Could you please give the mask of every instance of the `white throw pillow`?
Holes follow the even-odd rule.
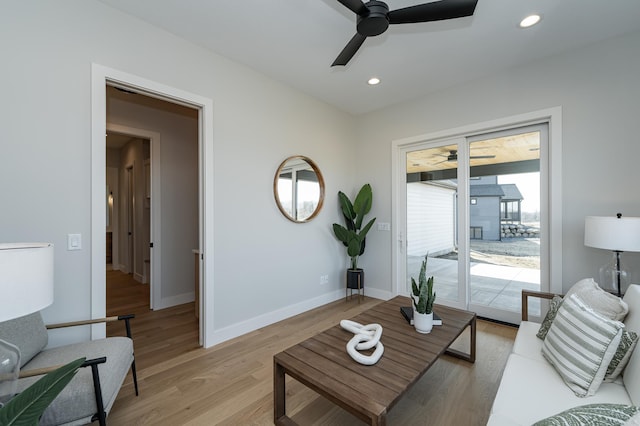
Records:
[[[596,312],[608,318],[618,321],[623,321],[628,312],[628,305],[619,297],[605,291],[591,278],[587,278],[579,281],[571,287],[565,296],[565,299],[575,293],[587,306]]]
[[[602,382],[608,367],[616,352],[624,329],[624,324],[605,317],[591,310],[578,296],[574,294],[565,298],[543,342],[542,351],[543,355],[554,367],[568,386],[579,397],[594,395]]]

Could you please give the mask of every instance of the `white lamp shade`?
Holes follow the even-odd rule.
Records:
[[[585,237],[584,244],[591,247],[610,250],[636,252],[640,251],[640,217],[607,217],[589,216],[585,218]]]
[[[0,244],[0,322],[16,318],[41,310],[53,303],[53,284],[54,278],[53,245],[46,243],[11,243],[7,244]]]

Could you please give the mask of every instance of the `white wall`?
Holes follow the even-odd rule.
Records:
[[[563,203],[563,286],[565,290],[581,277],[598,276],[598,268],[609,261],[610,253],[584,246],[584,216],[589,215],[614,215],[617,211],[629,216],[640,216],[640,205],[637,186],[640,181],[640,140],[638,136],[638,100],[640,96],[640,33],[609,40],[586,48],[509,70],[419,99],[362,116],[359,120],[359,135],[358,152],[361,157],[358,180],[371,181],[376,199],[372,211],[379,221],[391,221],[390,148],[393,140],[425,134],[558,106],[562,106],[563,128],[562,180],[552,184],[562,185]],[[382,289],[391,289],[391,247],[390,234],[374,233],[361,262],[371,280],[367,284]],[[640,258],[639,254],[625,253],[626,264],[633,268],[632,282],[640,282]]]
[[[331,232],[331,223],[339,219],[337,190],[349,191],[356,187],[353,167],[355,130],[353,117],[284,85],[92,0],[6,2],[0,15],[0,49],[3,53],[3,65],[0,69],[0,190],[3,199],[0,211],[0,241],[48,241],[55,244],[55,303],[42,313],[48,323],[90,317],[91,89],[91,63],[96,63],[142,77],[213,100],[214,154],[214,235],[214,329],[223,329],[258,316],[265,322],[273,312],[286,311],[291,306],[316,305],[343,295],[343,276],[348,257]],[[317,163],[325,177],[327,198],[321,214],[309,224],[294,224],[283,217],[275,205],[272,190],[273,175],[283,159],[294,154],[307,155]],[[83,251],[65,251],[67,233],[82,233]],[[52,344],[89,337],[89,329],[52,338]],[[319,286],[320,275],[329,275],[328,285]]]

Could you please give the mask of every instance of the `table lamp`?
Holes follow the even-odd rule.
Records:
[[[600,284],[604,289],[615,291],[618,296],[622,296],[622,291],[629,284],[628,275],[620,262],[620,254],[625,251],[640,252],[640,217],[622,217],[621,212],[614,217],[589,216],[585,218],[585,230],[584,245],[591,247],[610,250],[614,253],[612,262],[600,268]]]
[[[53,303],[53,284],[54,278],[53,245],[46,243],[0,243],[0,322],[16,318],[39,311]],[[15,393],[20,366],[20,353],[17,347],[8,342],[0,339],[0,407],[11,399]]]

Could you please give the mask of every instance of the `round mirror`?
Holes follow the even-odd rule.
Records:
[[[274,178],[273,188],[276,203],[279,209],[287,219],[297,223],[308,222],[318,214],[323,204],[325,187],[322,175],[316,164],[309,158],[302,156],[291,156],[283,161],[278,168]]]

